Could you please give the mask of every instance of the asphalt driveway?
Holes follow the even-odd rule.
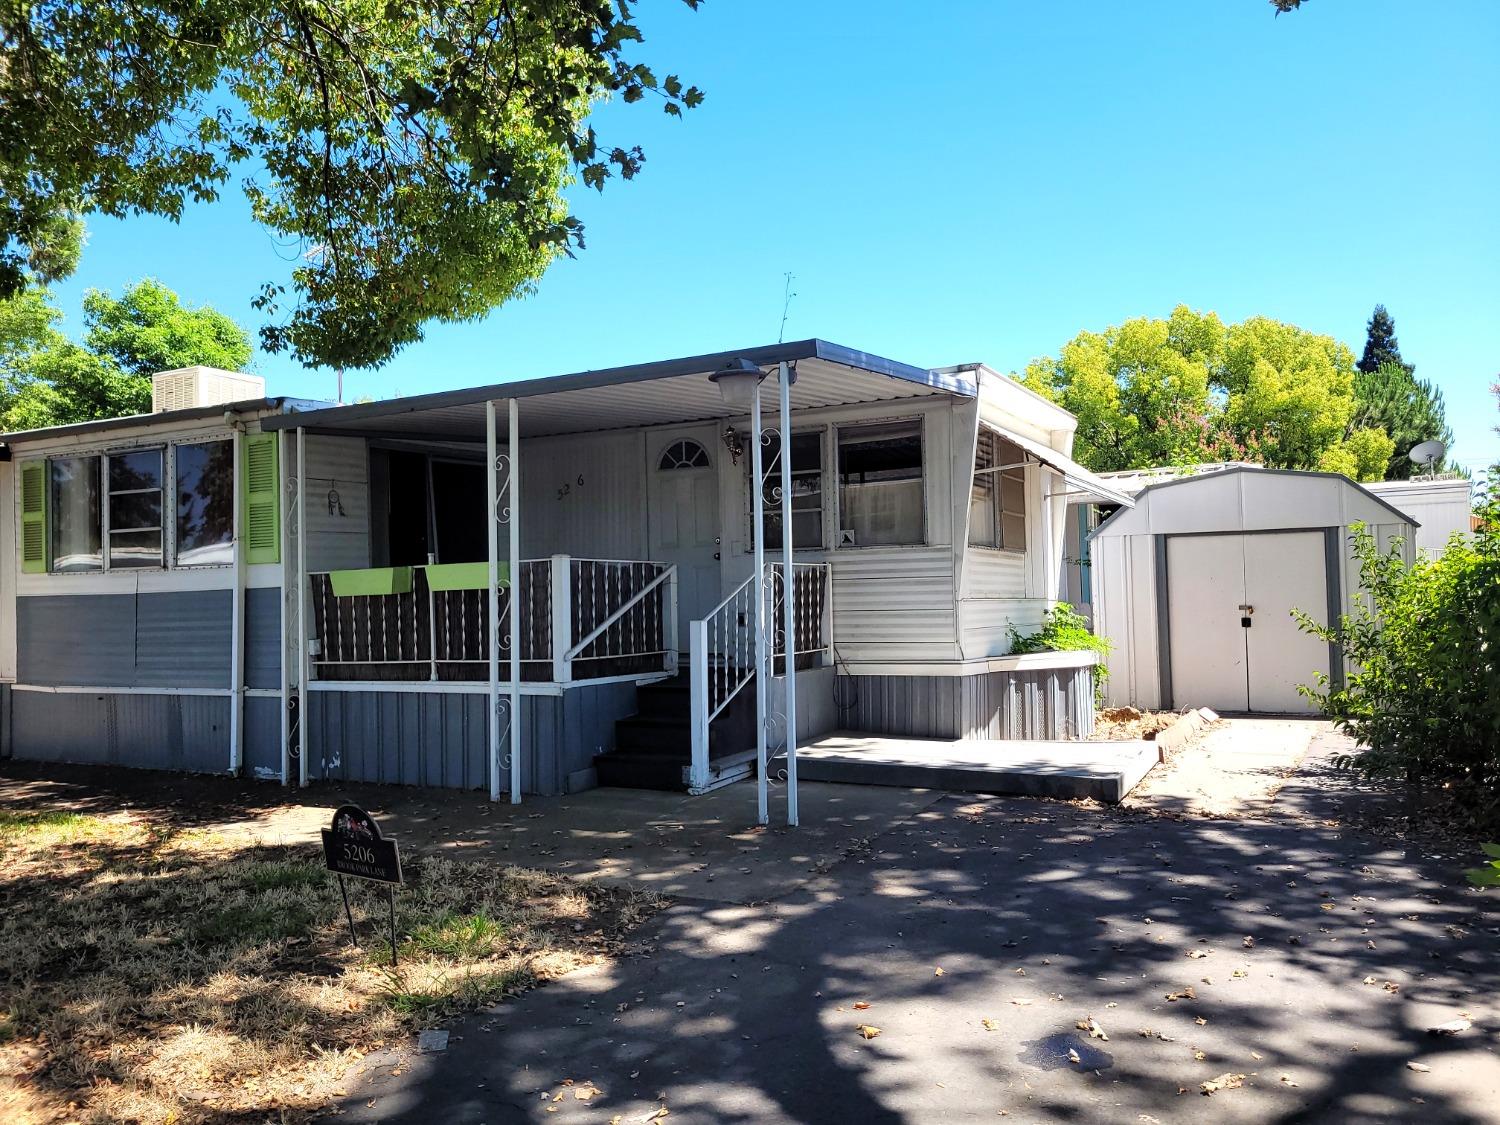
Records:
[[[816,879],[769,903],[749,905],[685,898],[638,933],[636,953],[453,1024],[446,1052],[376,1058],[341,1110],[349,1121],[413,1122],[616,1121],[729,1122],[873,1122],[1013,1119],[1040,1122],[1500,1122],[1500,918],[1481,895],[1463,888],[1458,859],[1430,857],[1336,825],[1336,800],[1318,782],[1319,764],[1338,742],[1321,735],[1305,773],[1291,781],[1262,820],[1172,818],[1020,799],[944,798],[857,850]],[[1434,1037],[1427,1028],[1467,1015],[1474,1027],[1454,1037]],[[1227,1074],[1230,1088],[1206,1095],[1199,1085]]]

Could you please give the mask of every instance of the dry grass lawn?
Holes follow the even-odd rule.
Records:
[[[250,846],[198,829],[177,830],[130,813],[99,816],[54,811],[0,812],[0,1120],[50,1122],[293,1122],[305,1119],[343,1091],[343,1075],[363,1054],[451,1012],[494,1001],[608,955],[618,937],[661,905],[655,897],[514,867],[406,856],[407,886],[396,895],[400,968],[390,969],[385,889],[350,883],[363,949],[350,948],[339,890],[316,848]]]

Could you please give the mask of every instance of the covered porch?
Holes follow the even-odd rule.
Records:
[[[654,765],[677,769],[689,791],[702,791],[749,773],[757,757],[793,749],[799,724],[793,708],[780,704],[791,649],[792,680],[834,663],[831,565],[822,558],[796,557],[788,584],[782,544],[763,541],[764,519],[751,508],[750,455],[777,438],[786,448],[789,416],[859,404],[973,394],[961,376],[905,367],[815,340],[761,349],[307,412],[277,419],[285,499],[284,678],[294,705],[285,736],[294,777],[487,787],[496,799],[587,785],[599,755],[648,738],[672,744]],[[734,358],[760,365],[774,394],[785,377],[787,414],[769,427],[728,401],[709,377]],[[426,459],[425,480],[400,479],[417,459]],[[755,541],[756,551],[725,549],[731,539]],[[750,432],[763,437],[736,450]]]

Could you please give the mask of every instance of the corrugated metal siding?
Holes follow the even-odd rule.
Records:
[[[311,693],[312,755],[308,773],[312,778],[481,790],[488,787],[488,738],[486,696],[467,693],[374,692],[319,692]],[[523,696],[522,791],[535,795],[559,795],[565,791],[569,774],[590,768],[595,755],[613,748],[613,720],[635,713],[635,686],[630,683],[579,686],[559,696]],[[502,770],[502,790],[509,790],[509,770]]]
[[[281,589],[277,587],[249,589],[245,591],[245,666],[246,686],[254,688],[280,688],[281,630]]]
[[[226,589],[137,595],[135,661],[135,677],[126,683],[132,686],[189,687],[229,687],[230,673],[232,592]]]
[[[57,694],[22,691],[13,693],[13,749],[17,759],[126,766],[204,772],[225,772],[228,768],[229,699],[197,696]]]
[[[304,485],[307,508],[307,566],[313,571],[369,567],[370,497],[366,443],[364,439],[308,435],[306,439],[307,455],[307,478]],[[337,503],[331,502],[330,491],[337,491]]]
[[[280,779],[282,768],[281,756],[280,699],[265,697],[251,697],[244,700],[242,743],[243,772],[246,776],[265,780]]]
[[[867,676],[846,677],[839,683],[844,723],[852,729],[896,736],[959,739],[1069,739],[1090,737],[1094,729],[1093,670],[1062,668],[988,673],[965,677]]]
[[[228,687],[230,671],[230,590],[204,590],[141,594],[68,596],[30,596],[17,599],[18,647],[18,680],[23,683],[55,686]]]
[[[1020,553],[968,548],[965,559],[965,585],[964,598],[969,599],[1023,599],[1027,596],[1026,585],[1026,556]]]
[[[953,555],[950,547],[886,549],[832,552],[833,576],[834,637],[842,661],[952,659],[957,656],[957,623]]]
[[[1036,631],[1040,627],[1048,609],[1048,602],[1040,599],[972,599],[959,602],[959,610],[964,659],[974,659],[1008,654],[1011,649],[1009,630],[1012,625],[1023,634]]]
[[[640,432],[523,441],[521,451],[522,500],[520,526],[522,554],[529,559],[561,554],[595,558],[647,559],[647,502],[644,443]]]

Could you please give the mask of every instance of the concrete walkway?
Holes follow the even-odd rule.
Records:
[[[1127,806],[1160,814],[1184,814],[1220,817],[1265,816],[1283,785],[1296,774],[1314,738],[1332,730],[1328,721],[1314,718],[1255,718],[1227,719],[1205,733],[1187,749],[1173,755],[1167,764],[1152,771],[1125,801]]]
[[[1463,887],[1459,861],[1432,862],[1383,841],[1304,820],[1168,818],[1022,799],[945,797],[776,902],[751,906],[684,900],[638,932],[641,954],[574,976],[457,1023],[445,1054],[377,1057],[341,1112],[350,1122],[657,1122],[701,1123],[1018,1121],[1124,1123],[1470,1123],[1500,1120],[1500,924],[1489,900]],[[1474,1029],[1449,1039],[1425,1029],[1468,1013]],[[1324,763],[1343,743],[1321,732],[1311,757]],[[1227,1074],[1230,1087],[1206,1096],[1200,1086]],[[1282,791],[1295,802],[1301,775]]]

